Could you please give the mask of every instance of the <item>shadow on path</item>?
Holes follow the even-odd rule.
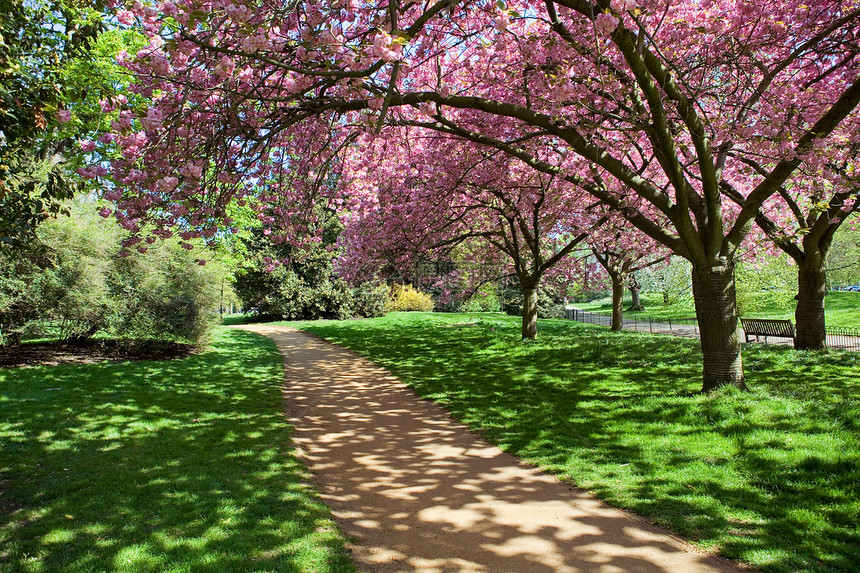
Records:
[[[457,573],[462,572],[570,573],[589,572],[726,572],[742,570],[725,559],[704,555],[642,519],[604,505],[591,496],[523,464],[475,435],[432,402],[421,400],[390,373],[347,350],[293,329],[262,324],[240,327],[272,338],[281,350],[286,366],[285,397],[288,413],[295,427],[294,440],[315,479],[317,487],[346,535],[353,539],[352,551],[359,566],[369,572]]]

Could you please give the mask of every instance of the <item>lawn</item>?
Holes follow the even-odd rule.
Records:
[[[504,449],[592,492],[613,504],[634,510],[670,527],[702,547],[774,572],[855,572],[860,558],[860,386],[857,354],[799,352],[783,347],[752,345],[744,349],[749,393],[727,389],[711,395],[700,395],[700,353],[696,341],[633,333],[610,333],[608,329],[561,320],[540,321],[538,340],[520,342],[518,319],[497,314],[396,313],[382,319],[299,323],[304,329],[354,349],[396,373],[422,396],[439,402],[455,416]]]
[[[75,571],[181,572],[194,571],[281,571],[314,573],[355,572],[335,523],[308,484],[308,475],[295,456],[290,443],[291,428],[283,416],[280,389],[283,373],[280,356],[271,341],[250,333],[221,329],[209,351],[188,358],[161,362],[110,362],[88,365],[43,366],[0,370],[0,572]]]
[[[860,328],[860,292],[828,291],[825,301],[825,313],[827,325],[837,327]],[[695,310],[691,300],[664,306],[659,294],[646,293],[641,296],[647,310],[640,312],[632,312],[626,311],[630,304],[629,298],[624,299],[625,316],[649,316],[656,319],[674,319],[695,317]],[[761,307],[752,312],[741,314],[754,318],[788,319],[794,321],[794,308],[789,294],[787,300],[782,300],[775,296],[765,301]],[[607,314],[612,312],[611,299],[607,298],[585,303],[570,303],[578,309]]]

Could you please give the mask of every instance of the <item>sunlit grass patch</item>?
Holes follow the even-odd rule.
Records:
[[[270,340],[243,331],[221,330],[210,351],[189,358],[163,362],[104,363],[0,370],[0,571],[289,571],[309,573],[355,571],[336,526],[307,483],[308,474],[293,455],[280,392],[283,374],[280,356]]]
[[[540,321],[538,340],[520,342],[518,319],[497,314],[458,314],[404,313],[373,320],[303,323],[300,327],[349,347],[390,368],[421,395],[443,404],[453,415],[505,449],[591,491],[613,504],[634,510],[676,530],[700,545],[771,571],[855,571],[860,559],[860,383],[856,353],[797,352],[789,348],[754,345],[744,350],[749,393],[729,388],[701,396],[701,356],[697,341],[634,333],[613,333],[603,328],[560,320]]]

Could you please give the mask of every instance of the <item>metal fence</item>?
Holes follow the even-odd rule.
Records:
[[[670,319],[639,315],[632,315],[623,317],[623,329],[635,331],[698,338],[699,334],[698,323],[696,317]],[[826,343],[829,348],[860,351],[860,329],[856,328],[836,327],[826,327]],[[611,326],[611,315],[595,313],[573,308],[565,308],[565,318],[581,322],[606,326]],[[792,340],[772,338],[763,340],[772,343],[790,345]]]
[[[679,336],[694,337],[699,337],[698,324],[696,318],[678,318],[670,319],[662,318],[658,319],[650,316],[636,315],[631,315],[623,317],[623,329],[641,332],[648,332],[658,334],[667,334]],[[611,326],[611,315],[595,313],[566,307],[565,317],[576,321],[607,326]]]
[[[860,351],[860,329],[856,328],[840,327],[825,327],[826,335],[826,343],[829,348],[836,348],[856,351]]]

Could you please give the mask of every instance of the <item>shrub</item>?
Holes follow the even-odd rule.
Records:
[[[538,288],[538,318],[564,318],[564,311],[563,296],[558,294],[557,289],[540,285]],[[510,288],[507,291],[504,307],[505,314],[515,316],[522,316],[522,293],[517,285],[516,289]]]
[[[31,248],[24,252],[16,253],[5,247],[0,247],[0,266],[3,270],[0,274],[0,345],[17,344],[25,333],[32,330],[28,323],[38,318],[43,311],[45,302],[41,296],[40,281],[52,264],[44,249]]]
[[[71,204],[72,217],[64,217],[44,223],[38,230],[42,247],[26,257],[18,256],[9,261],[10,253],[0,253],[4,271],[0,284],[0,344],[16,343],[26,333],[51,336],[68,341],[84,340],[101,331],[112,337],[200,342],[214,322],[218,299],[216,287],[223,272],[217,265],[196,265],[194,259],[201,254],[185,251],[174,241],[150,248],[148,252],[124,258],[118,256],[122,231],[114,224],[97,216],[94,202]]]
[[[463,303],[462,310],[468,312],[491,312],[498,311],[500,307],[500,303],[495,285],[489,284],[485,284],[480,288],[467,300]]]
[[[307,278],[290,266],[281,265],[271,270],[266,270],[263,264],[254,269],[254,262],[248,262],[236,275],[234,288],[244,307],[260,317],[293,320],[310,320],[323,318],[336,319],[349,318],[352,313],[353,295],[347,284],[330,273],[315,274],[311,278]]]
[[[428,312],[433,310],[435,305],[432,297],[428,294],[422,292],[409,285],[395,285],[390,286],[386,310],[390,312],[393,311],[415,311]]]
[[[363,283],[353,288],[352,293],[352,312],[354,316],[369,318],[384,316],[386,312],[386,305],[388,298],[388,289],[383,285],[374,285],[370,283]]]
[[[109,319],[109,332],[123,338],[145,338],[167,340],[185,340],[198,343],[204,339],[214,323],[219,299],[216,290],[222,270],[216,265],[199,266],[193,262],[194,255],[174,244],[167,244],[142,256],[125,258],[115,257],[109,280],[114,302],[113,311]]]

